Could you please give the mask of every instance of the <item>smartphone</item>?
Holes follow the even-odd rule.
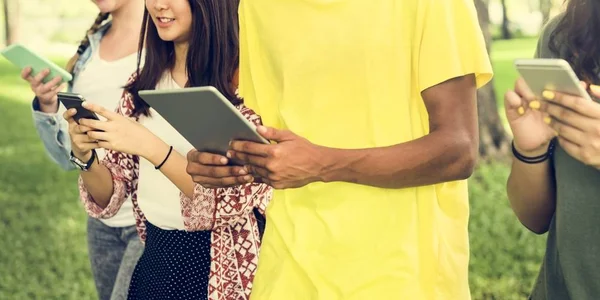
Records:
[[[548,90],[568,94],[585,98],[592,101],[592,99],[588,92],[581,86],[580,81],[568,62],[562,59],[519,59],[514,62],[516,68],[534,94],[541,99],[543,91]]]
[[[81,95],[73,93],[65,93],[59,92],[57,95],[60,102],[68,109],[75,108],[77,111],[76,115],[73,117],[76,122],[79,123],[79,119],[83,118],[90,119],[99,120],[98,116],[93,112],[86,109],[81,105],[85,100]]]
[[[63,82],[70,82],[72,79],[72,75],[68,72],[47,59],[39,55],[22,45],[18,44],[13,44],[0,51],[0,53],[9,61],[22,70],[27,67],[32,67],[32,76],[34,76],[44,69],[49,69],[50,73],[41,81],[45,84],[57,76],[61,77]]]

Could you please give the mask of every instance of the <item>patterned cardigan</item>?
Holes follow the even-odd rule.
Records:
[[[209,189],[196,184],[194,190],[194,195],[191,199],[180,193],[181,212],[186,231],[211,230],[211,264],[208,291],[210,300],[244,300],[249,299],[259,254],[260,240],[257,221],[253,213],[255,207],[264,215],[266,207],[272,196],[271,188],[263,184],[252,183],[241,186],[228,188]],[[93,198],[88,192],[81,178],[79,180],[80,197],[88,214],[95,218],[109,218],[115,215],[126,199],[131,195],[138,234],[145,241],[145,217],[137,203],[137,192],[139,173],[139,157],[115,151],[107,150],[107,154],[101,163],[109,169],[113,182],[113,194],[108,205],[104,209],[97,205]],[[116,111],[121,114],[131,118],[134,106],[132,95],[125,90]],[[237,107],[246,118],[257,125],[261,123],[260,117],[242,104]],[[136,78],[132,76],[130,82]]]

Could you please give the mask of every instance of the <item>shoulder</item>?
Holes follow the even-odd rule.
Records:
[[[556,56],[550,49],[550,44],[552,35],[555,31],[561,21],[564,17],[564,13],[561,13],[548,21],[543,27],[540,34],[538,41],[538,48],[536,54],[537,57],[542,58],[552,58]]]

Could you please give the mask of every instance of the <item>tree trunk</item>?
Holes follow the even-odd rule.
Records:
[[[511,39],[512,35],[510,31],[510,21],[508,17],[507,7],[506,4],[506,0],[502,0],[501,2],[502,6],[502,11],[503,15],[501,28],[502,38],[505,39]],[[489,17],[488,19],[488,25],[489,23]],[[486,7],[487,7],[487,3],[486,2]],[[489,3],[490,2],[486,1],[487,2]]]
[[[501,159],[506,157],[510,148],[510,141],[508,137],[499,114],[495,93],[494,85],[493,81],[478,90],[478,107],[479,129],[480,146],[479,147],[480,156],[484,159]],[[490,53],[492,40],[489,28],[489,15],[488,8],[489,0],[475,0],[480,25],[484,35],[488,52]]]
[[[19,25],[18,27],[19,17],[19,5],[17,0],[3,0],[4,11],[5,43],[6,45],[10,45],[14,43],[18,40],[18,31]]]

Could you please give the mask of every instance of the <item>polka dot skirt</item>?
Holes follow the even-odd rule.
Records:
[[[163,230],[146,222],[147,237],[144,251],[137,264],[131,279],[128,300],[175,299],[208,299],[208,284],[211,259],[210,255],[211,231],[190,232],[175,230]]]

